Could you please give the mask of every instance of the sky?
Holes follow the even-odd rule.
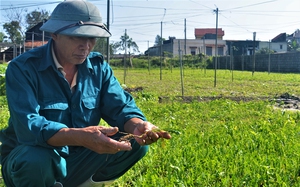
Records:
[[[256,32],[256,40],[263,41],[269,41],[281,33],[291,34],[300,28],[300,0],[202,0],[138,0],[134,1],[124,0],[110,0],[109,28],[112,35],[109,42],[119,42],[120,38],[126,31],[129,37],[136,42],[139,47],[140,52],[144,53],[148,47],[152,47],[155,43],[156,36],[162,34],[162,38],[176,37],[176,39],[195,39],[194,32],[195,28],[222,28],[225,33],[223,40],[253,40],[253,33]],[[25,10],[29,12],[37,9],[49,11],[51,13],[57,4],[64,0],[0,0],[0,9],[1,13],[0,26],[0,31],[3,31],[3,24],[7,22],[6,14],[11,6]],[[107,24],[107,4],[108,0],[87,0],[96,5],[100,10],[104,23]]]

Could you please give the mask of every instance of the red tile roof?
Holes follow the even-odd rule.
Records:
[[[195,36],[204,36],[206,34],[216,34],[216,28],[195,28]],[[223,32],[222,28],[218,28],[218,32],[217,30],[218,36],[224,36],[224,30]]]
[[[43,45],[43,42],[41,41],[34,41],[32,46],[32,41],[25,41],[25,47],[29,48],[27,47],[34,47],[32,48],[38,47]],[[48,41],[44,41],[44,44],[48,43]]]

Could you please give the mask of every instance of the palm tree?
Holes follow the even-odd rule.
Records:
[[[132,50],[134,54],[134,52],[139,52],[139,50],[138,45],[134,42],[132,38],[131,38],[127,35],[126,30],[125,31],[124,35],[120,37],[121,41],[114,43],[113,46],[114,50],[116,51],[120,50],[125,51],[125,55],[127,55],[127,48],[129,52],[129,58],[131,67],[133,67],[133,66],[130,55],[131,54],[131,50]]]
[[[121,35],[120,39],[121,41],[114,43],[114,47],[113,47],[115,51],[121,50],[122,51],[126,51],[128,48],[129,53],[130,53],[132,49],[133,54],[135,52],[139,52],[139,48],[137,44],[133,40],[133,39],[128,36],[126,32],[125,33],[122,37]]]

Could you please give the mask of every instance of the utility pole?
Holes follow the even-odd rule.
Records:
[[[214,81],[214,87],[216,87],[216,82],[217,66],[217,61],[218,49],[218,45],[217,47],[218,43],[217,44],[218,36],[218,11],[219,11],[217,7],[216,10],[213,11],[216,12],[216,33],[215,48],[215,66]]]
[[[180,45],[180,40],[178,40],[178,50],[180,62],[180,70],[181,84],[182,97],[184,96],[184,92],[183,77],[183,68],[182,59],[182,55]]]
[[[44,45],[44,37],[45,33],[43,29],[42,34],[42,45]],[[43,25],[45,20],[46,19],[43,19]]]
[[[254,75],[255,67],[255,47],[256,43],[255,45],[256,32],[253,32],[253,63],[252,76]]]
[[[148,58],[148,71],[150,75],[150,65],[149,52],[149,40],[148,42],[148,56],[147,54]]]
[[[162,49],[163,42],[162,35],[162,20],[161,23],[161,30],[160,45],[160,80],[162,80],[162,52],[163,54]]]
[[[203,41],[203,54],[206,55],[206,49],[205,40],[205,36],[202,37]]]
[[[268,74],[270,74],[270,62],[271,48],[271,40],[269,40],[269,52],[268,65]]]
[[[32,46],[31,46],[33,50],[34,46],[34,30],[32,33]]]
[[[110,0],[107,0],[107,28],[109,31],[109,27],[110,23],[109,25],[110,21]],[[107,47],[106,45],[107,51],[107,62],[109,65],[110,57],[110,48],[109,41],[109,37],[107,37]]]
[[[233,62],[233,42],[231,42],[230,45],[230,70],[232,71],[233,70],[232,66]]]
[[[184,47],[185,55],[187,55],[186,48],[186,18],[184,21],[184,34],[185,34]]]
[[[127,29],[125,29],[125,48],[124,63],[124,83],[125,85],[126,73],[126,62],[127,58],[126,60],[127,54],[127,42],[126,38],[127,34]]]

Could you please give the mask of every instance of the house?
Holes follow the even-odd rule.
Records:
[[[226,55],[227,48],[226,45],[226,41],[223,40],[223,35],[224,37],[225,33],[221,28],[215,29],[217,28],[195,28],[195,38],[198,39],[202,40],[202,49],[201,53],[206,54],[204,55],[212,56],[216,54],[216,49],[217,51],[217,55]],[[216,37],[217,39],[217,48],[216,45]],[[217,31],[217,35],[216,33]]]
[[[259,41],[247,40],[226,40],[226,44],[228,48],[227,55],[231,55],[235,56],[238,55],[251,55],[253,54],[253,50],[257,50],[259,45]]]
[[[243,40],[226,40],[226,44],[229,50],[228,51],[228,55],[235,55],[233,56],[240,55],[253,55],[253,50],[254,48],[256,52],[257,51],[263,48],[267,48],[277,53],[281,52],[287,52],[287,50],[286,33],[281,33],[275,37],[270,41],[263,41]]]
[[[196,28],[195,31],[195,38],[198,39],[204,39],[202,38],[209,39],[215,39],[216,32],[216,28]],[[224,30],[223,32],[222,28],[218,28],[217,30],[217,34],[218,40],[222,40],[224,35],[225,35]]]
[[[293,40],[297,41],[298,44],[300,44],[300,31],[298,28],[295,32],[287,36],[287,40]]]
[[[5,62],[10,60],[15,56],[17,56],[18,50],[17,46],[15,44],[11,43],[4,42],[6,43],[0,43],[0,57],[1,61]],[[19,50],[20,52],[20,49]]]
[[[272,50],[277,53],[287,52],[287,38],[286,33],[282,33],[278,35],[269,42],[267,41],[263,41],[259,42],[259,49],[266,48]]]
[[[169,37],[169,39],[164,41],[162,46],[156,46],[150,47],[146,52],[145,50],[145,55],[154,56],[160,56],[161,48],[163,53],[161,54],[166,54],[170,56],[178,56],[180,52],[185,55],[194,55],[202,53],[211,56],[215,55],[216,49],[218,55],[225,55],[227,50],[226,43],[227,42],[223,40],[224,32],[220,27],[217,31],[217,36],[216,33],[216,29],[208,28],[203,29],[197,28],[195,30],[195,39],[177,39],[174,37]],[[216,46],[216,37],[217,39],[217,48]]]
[[[4,61],[9,61],[16,57],[17,56],[33,48],[35,48],[43,45],[46,44],[51,37],[50,33],[47,33],[39,30],[40,27],[42,26],[43,22],[41,22],[29,29],[25,32],[25,42],[22,44],[10,44],[8,48],[4,51],[1,51],[0,56],[0,58]]]
[[[42,26],[44,22],[41,22],[39,23],[33,27],[26,31],[25,35],[25,46],[26,50],[33,48],[35,48],[43,45],[46,44],[51,37],[50,33],[41,31],[39,30],[41,26]]]

